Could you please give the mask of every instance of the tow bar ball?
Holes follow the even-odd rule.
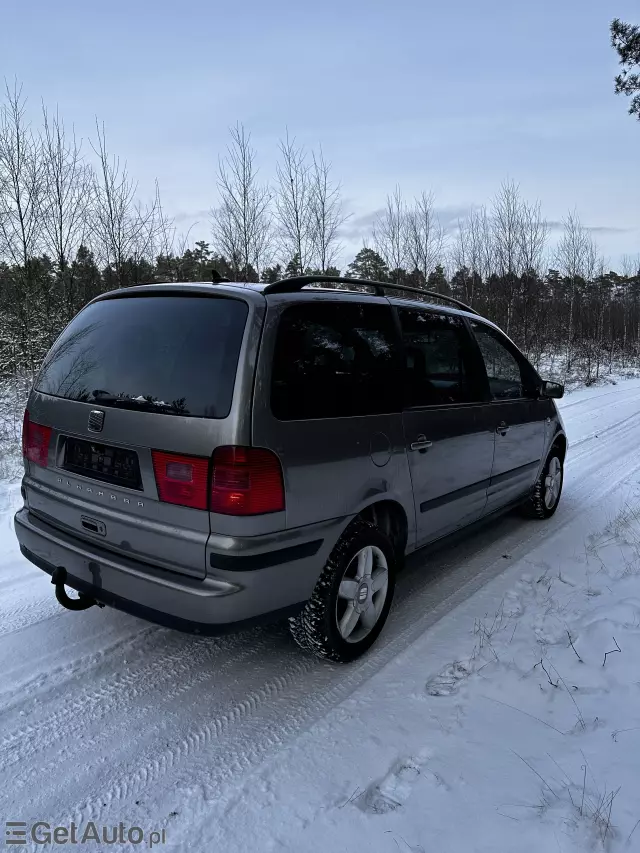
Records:
[[[67,593],[65,587],[65,583],[67,575],[66,569],[62,567],[58,567],[54,569],[51,578],[51,582],[55,588],[55,595],[58,602],[68,610],[79,611],[87,609],[95,605],[102,606],[98,601],[79,592],[79,598],[71,598]]]

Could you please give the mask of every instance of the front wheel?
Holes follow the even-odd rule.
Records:
[[[300,614],[289,620],[292,636],[302,648],[318,656],[338,662],[348,662],[354,660],[368,650],[380,634],[389,613],[395,585],[395,556],[393,547],[388,538],[369,522],[355,520],[336,545],[328,560],[311,597]]]
[[[528,518],[545,519],[549,518],[555,513],[561,496],[563,481],[563,458],[559,449],[554,446],[551,451],[530,497],[523,507],[523,512]]]

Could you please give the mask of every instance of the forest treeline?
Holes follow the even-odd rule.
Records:
[[[554,362],[556,374],[576,375],[588,383],[613,367],[640,367],[640,256],[624,258],[620,269],[612,271],[600,253],[592,230],[584,226],[575,212],[568,213],[559,230],[546,221],[539,202],[525,200],[515,182],[504,182],[488,206],[474,208],[453,227],[445,228],[433,194],[422,190],[406,195],[396,187],[385,200],[354,258],[345,264],[344,232],[351,218],[335,176],[321,149],[309,152],[287,133],[281,142],[271,181],[263,179],[249,132],[241,124],[231,128],[228,145],[217,161],[217,197],[211,201],[210,238],[192,243],[164,212],[158,185],[151,201],[140,201],[137,185],[124,162],[109,151],[104,126],[96,124],[94,138],[82,145],[60,115],[43,107],[38,122],[29,122],[24,94],[18,84],[6,88],[0,111],[0,375],[31,379],[54,339],[83,304],[104,291],[146,282],[208,280],[212,269],[231,280],[266,281],[303,273],[341,274],[428,289],[458,297],[500,325],[539,366]]]

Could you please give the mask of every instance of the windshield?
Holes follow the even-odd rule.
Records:
[[[36,390],[57,397],[108,406],[145,410],[164,414],[211,418],[225,418],[230,410],[240,349],[248,311],[248,305],[240,300],[223,297],[160,295],[109,299],[89,305],[70,323],[47,356],[36,382]]]

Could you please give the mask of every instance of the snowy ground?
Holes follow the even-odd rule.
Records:
[[[298,652],[281,626],[219,639],[191,638],[106,610],[72,614],[58,607],[47,578],[21,558],[12,536],[11,510],[20,503],[18,486],[6,485],[0,493],[0,798],[5,820],[129,826],[166,830],[165,849],[191,851],[295,851],[299,853],[369,851],[530,853],[640,850],[640,379],[574,393],[561,402],[571,446],[562,505],[548,523],[525,522],[512,514],[450,547],[413,557],[399,581],[394,609],[376,650],[349,668],[319,662]]]

